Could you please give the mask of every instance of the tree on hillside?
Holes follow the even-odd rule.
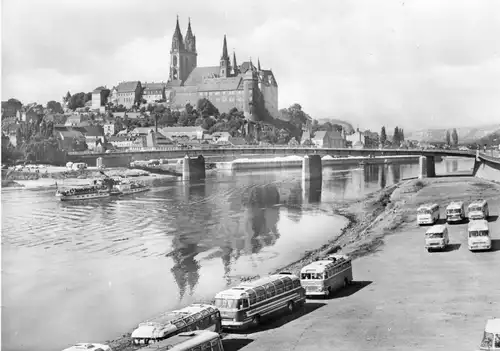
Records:
[[[400,139],[400,132],[398,126],[396,126],[394,130],[393,139],[393,144],[397,146],[400,145],[401,140]]]
[[[196,109],[200,112],[203,117],[214,116],[218,116],[219,112],[217,108],[215,107],[211,101],[205,98],[203,98],[198,100]]]
[[[299,129],[302,129],[302,127],[307,121],[311,119],[311,117],[302,110],[302,108],[300,104],[295,103],[288,108],[286,108],[279,111],[283,115],[283,119],[288,121],[293,125]]]
[[[69,109],[74,110],[77,108],[82,107],[84,107],[86,101],[85,99],[85,95],[87,95],[83,92],[79,92],[81,93],[74,94],[74,95],[70,97],[69,101],[68,106]]]
[[[63,113],[63,111],[62,107],[60,103],[53,100],[47,102],[47,109],[50,110],[54,113]]]
[[[451,137],[450,132],[448,129],[446,132],[445,139],[446,145],[450,146],[451,144]]]
[[[458,134],[456,128],[453,128],[452,134],[451,136],[453,143],[454,146],[457,146],[458,144]]]
[[[383,147],[384,146],[387,140],[387,138],[385,126],[382,126],[380,136],[380,143]]]

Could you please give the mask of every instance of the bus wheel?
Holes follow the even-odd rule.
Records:
[[[287,309],[289,313],[292,313],[294,310],[294,304],[291,300],[287,305]]]
[[[344,288],[346,288],[348,286],[349,282],[348,278],[345,278],[344,281]]]
[[[253,317],[252,322],[253,326],[255,327],[259,326],[261,321],[260,322],[260,317],[261,316],[257,315]]]
[[[330,286],[327,288],[327,298],[330,298],[332,295],[332,290]]]

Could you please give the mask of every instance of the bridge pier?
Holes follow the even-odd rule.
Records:
[[[305,204],[316,203],[321,202],[322,182],[322,179],[306,180],[302,178],[302,185],[301,183],[302,191],[303,203]]]
[[[302,167],[302,180],[313,180],[322,179],[322,161],[320,155],[305,155],[303,160]]]
[[[422,179],[428,177],[434,177],[436,176],[435,169],[435,161],[433,156],[420,156],[419,161],[419,179]]]
[[[183,180],[200,179],[205,178],[205,158],[201,155],[196,158],[191,158],[186,154],[183,161],[183,170],[182,174]]]

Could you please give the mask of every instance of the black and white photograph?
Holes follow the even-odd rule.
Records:
[[[500,351],[500,0],[251,0],[2,0],[0,4],[1,58],[1,324],[0,351],[369,351],[405,350]]]

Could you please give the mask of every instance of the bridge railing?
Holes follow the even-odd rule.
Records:
[[[314,153],[318,152],[323,153],[336,153],[343,154],[348,153],[377,154],[408,155],[412,154],[416,155],[420,155],[463,156],[471,157],[476,155],[477,151],[471,150],[466,151],[458,150],[424,149],[361,149],[339,148],[321,148],[306,146],[294,146],[282,145],[262,146],[248,145],[227,147],[225,146],[219,146],[215,147],[207,145],[199,148],[167,147],[156,147],[130,148],[126,150],[103,154],[95,151],[69,152],[68,154],[76,156],[95,155],[110,155],[147,152],[163,152],[167,151],[176,152],[199,152],[221,150],[228,152],[236,152],[244,150],[252,151],[257,153],[272,150],[290,151],[294,150],[302,152],[305,150],[309,150]]]

